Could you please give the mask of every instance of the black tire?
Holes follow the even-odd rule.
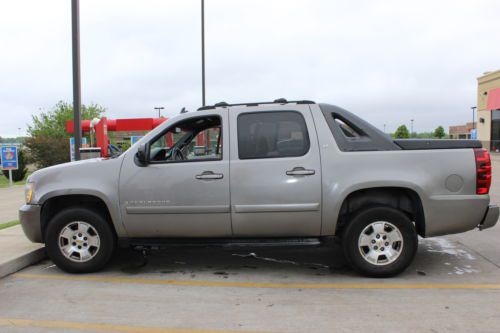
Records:
[[[116,245],[116,240],[112,228],[106,219],[98,213],[90,209],[73,207],[64,210],[55,215],[50,221],[45,232],[45,243],[47,254],[58,267],[67,272],[74,273],[88,273],[97,271],[103,268],[111,258],[114,252]],[[95,250],[95,255],[87,261],[83,262],[75,262],[65,256],[59,246],[59,236],[62,230],[69,224],[76,221],[81,221],[86,223],[95,229],[99,238],[99,243],[98,250]]]
[[[414,224],[404,213],[396,209],[388,207],[373,207],[361,211],[355,214],[349,221],[342,234],[342,245],[345,257],[353,269],[366,276],[373,277],[389,277],[397,275],[406,269],[412,262],[416,254],[418,246],[418,239]],[[387,230],[392,230],[389,225],[391,224],[398,229],[402,238],[402,243],[395,242],[394,247],[402,246],[398,256],[394,256],[393,262],[389,261],[390,256],[381,255],[374,250],[377,244],[373,244],[374,241],[378,242],[379,238],[370,240],[370,246],[365,246],[361,248],[359,243],[360,237],[363,231],[368,232],[370,237],[375,237],[371,228],[365,229],[373,223],[380,221],[387,222],[390,224],[384,224]],[[373,252],[378,264],[369,262],[362,254],[363,252],[367,258],[369,250]],[[391,237],[387,232],[386,237]]]

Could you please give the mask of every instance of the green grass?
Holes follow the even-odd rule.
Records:
[[[0,188],[10,187],[9,186],[9,179],[2,174],[4,173],[0,173]],[[23,180],[22,180],[15,182],[14,181],[14,185],[24,185],[26,182],[27,177],[32,173],[30,172],[28,172]]]
[[[19,224],[19,221],[17,220],[13,220],[15,221],[11,221],[6,223],[1,223],[0,226],[0,230],[5,229],[9,227],[11,227]]]

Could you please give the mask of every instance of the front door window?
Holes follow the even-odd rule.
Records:
[[[206,117],[190,119],[176,124],[151,143],[149,157],[151,163],[162,163],[186,161],[197,161],[218,160],[222,160],[221,119],[217,116]]]

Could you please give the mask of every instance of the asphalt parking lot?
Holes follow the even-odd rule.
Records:
[[[0,332],[258,332],[293,332],[370,331],[399,332],[404,331],[427,332],[499,332],[500,326],[500,226],[484,231],[472,231],[464,234],[421,240],[417,259],[406,272],[393,279],[371,279],[359,277],[345,265],[341,253],[336,247],[286,249],[282,248],[197,248],[164,250],[151,253],[146,259],[136,251],[121,250],[106,270],[97,274],[73,275],[64,273],[47,260],[0,280]],[[492,201],[500,205],[500,177],[496,175],[500,165],[500,158],[495,155]]]

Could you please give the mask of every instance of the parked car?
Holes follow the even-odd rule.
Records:
[[[272,243],[297,244],[293,240],[323,241],[331,237],[340,238],[347,261],[361,274],[378,277],[392,276],[401,272],[411,263],[417,252],[417,235],[428,237],[464,232],[475,228],[486,229],[496,224],[500,208],[490,204],[491,165],[489,154],[476,140],[395,140],[352,113],[335,106],[307,101],[288,102],[282,99],[271,103],[228,104],[221,103],[168,119],[120,156],[108,159],[101,158],[62,164],[37,171],[29,177],[26,188],[26,204],[20,208],[20,219],[25,233],[31,241],[45,243],[48,254],[57,266],[68,272],[93,272],[105,267],[117,246],[154,246],[182,241],[181,243]],[[200,135],[208,136],[207,145],[200,147],[198,139]]]

